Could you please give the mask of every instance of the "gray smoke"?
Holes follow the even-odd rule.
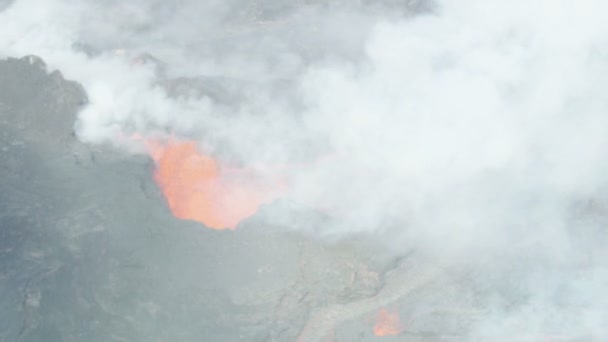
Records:
[[[328,209],[337,218],[320,227],[300,223],[278,208],[268,216],[323,236],[346,237],[356,232],[385,239],[387,246],[397,250],[415,248],[440,260],[449,259],[472,275],[488,314],[470,333],[473,340],[486,336],[523,336],[548,331],[571,336],[607,336],[606,214],[608,98],[602,93],[608,86],[608,3],[598,0],[426,1],[246,1],[242,0],[218,1],[123,1],[17,0],[0,14],[0,55],[36,54],[84,86],[92,103],[81,113],[75,128],[81,140],[96,144],[113,144],[129,149],[129,134],[154,135],[172,134],[197,140],[208,150],[244,161],[308,161],[329,155],[334,157],[293,174],[295,202]]]

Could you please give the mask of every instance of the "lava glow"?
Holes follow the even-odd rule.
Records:
[[[285,183],[280,179],[266,176],[262,173],[253,169],[245,168],[222,168],[215,159],[202,153],[198,148],[196,143],[191,141],[170,141],[166,143],[160,143],[153,141],[146,141],[149,152],[156,163],[155,178],[164,195],[173,214],[181,219],[198,221],[211,228],[218,229],[234,229],[242,220],[253,215],[262,204],[270,202],[281,196],[285,188]]]
[[[385,336],[398,335],[403,331],[403,327],[400,321],[399,313],[395,312],[391,312],[385,309],[381,309],[378,313],[376,318],[376,322],[374,328],[374,334],[377,336]]]

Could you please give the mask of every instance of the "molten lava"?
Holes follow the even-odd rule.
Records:
[[[152,141],[145,141],[149,151],[156,164],[155,179],[163,193],[173,214],[181,219],[198,221],[211,228],[218,229],[234,229],[242,220],[253,215],[262,204],[270,202],[282,195],[285,189],[285,182],[281,179],[266,176],[256,170],[244,168],[236,169],[221,168],[216,160],[200,152],[195,142],[189,141],[160,143]]]
[[[404,329],[400,321],[399,313],[395,312],[391,312],[385,309],[381,309],[378,313],[376,318],[376,322],[374,328],[374,334],[377,336],[384,336],[397,335],[401,333]]]

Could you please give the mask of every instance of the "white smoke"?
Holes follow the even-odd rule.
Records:
[[[594,215],[606,201],[608,136],[608,99],[603,93],[608,85],[608,3],[598,0],[437,1],[432,3],[405,1],[343,3],[336,1],[157,1],[107,2],[56,0],[18,0],[0,14],[0,55],[38,54],[68,77],[83,83],[92,103],[80,113],[76,128],[81,140],[92,143],[115,143],[120,135],[172,133],[198,139],[211,150],[226,148],[243,159],[300,160],[311,148],[317,156],[329,153],[336,157],[295,174],[295,198],[337,214],[341,219],[320,229],[324,235],[347,236],[355,231],[387,236],[387,243],[396,249],[413,246],[439,258],[447,256],[477,270],[477,285],[497,289],[485,298],[490,314],[470,333],[473,339],[489,336],[510,336],[552,332],[574,336],[606,336],[607,311],[602,283],[606,285],[606,232],[601,219]],[[197,76],[206,89],[205,96],[177,97],[168,95],[166,79]],[[163,66],[133,63],[134,58],[145,51],[167,63]]]

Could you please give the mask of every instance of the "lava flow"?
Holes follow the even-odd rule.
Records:
[[[244,219],[251,216],[259,209],[260,205],[271,202],[283,194],[286,187],[284,180],[266,176],[254,169],[244,168],[231,169],[220,167],[215,159],[200,152],[195,141],[170,141],[166,143],[161,143],[153,141],[146,141],[149,152],[156,163],[155,178],[164,195],[173,214],[181,219],[198,221],[211,228],[218,229],[233,229]]]
[[[395,312],[390,312],[385,309],[381,309],[378,313],[376,318],[376,322],[374,328],[374,334],[377,336],[385,336],[398,335],[403,331],[403,327],[400,321],[399,313]]]

